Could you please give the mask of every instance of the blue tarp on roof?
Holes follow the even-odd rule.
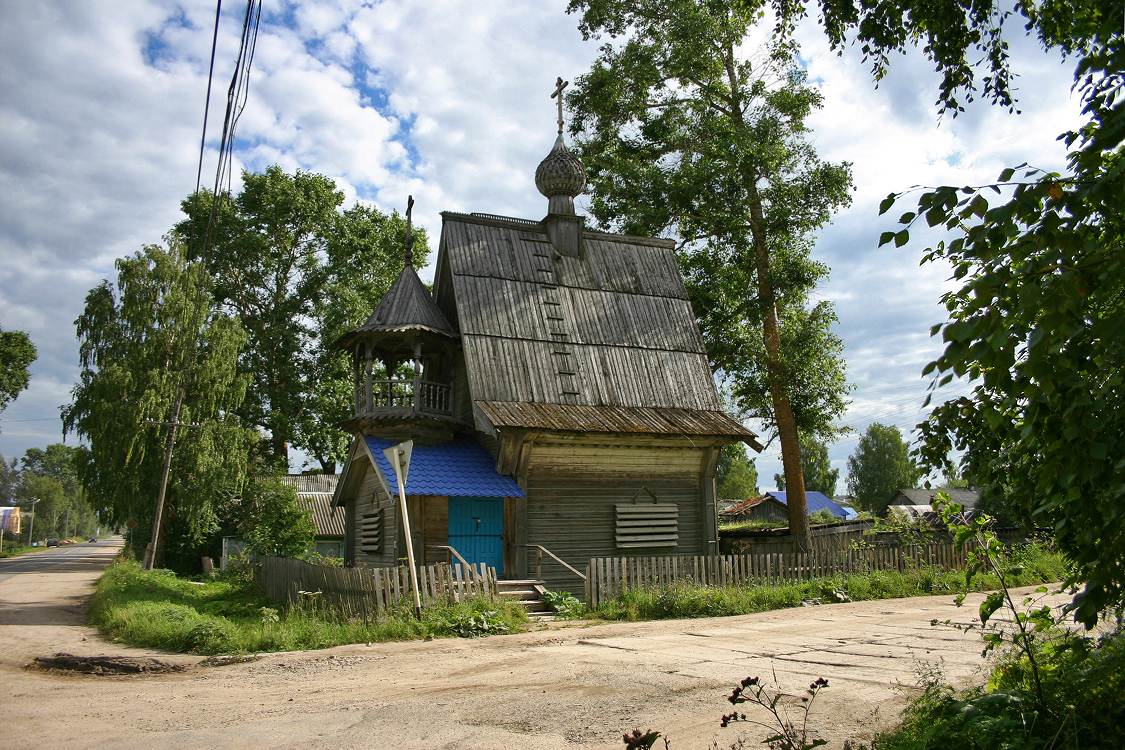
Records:
[[[495,461],[482,446],[472,440],[458,440],[450,442],[413,448],[405,490],[407,495],[423,495],[485,497],[526,497],[514,479],[496,472]],[[396,495],[397,481],[393,469],[382,451],[398,442],[374,437],[365,437],[366,442],[388,485]]]
[[[806,495],[807,508],[810,515],[820,510],[827,509],[832,512],[835,517],[845,519],[849,516],[846,510],[822,493],[818,492],[808,491]],[[786,492],[776,491],[770,491],[765,493],[782,503],[787,505]]]

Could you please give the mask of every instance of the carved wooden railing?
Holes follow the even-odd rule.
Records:
[[[370,380],[370,392],[365,384],[358,384],[354,389],[357,416],[383,408],[409,408],[416,412],[425,412],[449,415],[453,414],[453,384],[445,384],[414,378],[412,379],[392,379]]]

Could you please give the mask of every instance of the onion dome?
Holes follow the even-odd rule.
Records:
[[[582,192],[586,184],[586,171],[579,159],[570,152],[560,133],[549,155],[541,162],[536,171],[535,178],[536,187],[547,198],[563,195],[573,198]]]

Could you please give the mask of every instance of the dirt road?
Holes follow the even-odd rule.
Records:
[[[483,639],[344,646],[322,651],[266,655],[256,662],[216,667],[201,666],[197,657],[164,655],[103,642],[82,623],[81,608],[100,567],[115,551],[104,544],[95,562],[0,579],[0,685],[7,728],[0,746],[7,748],[331,748],[462,749],[621,748],[621,733],[637,728],[662,730],[677,750],[729,745],[741,730],[717,726],[731,688],[742,677],[776,675],[783,686],[796,692],[821,675],[830,680],[809,721],[833,748],[894,723],[921,662],[941,664],[952,679],[972,678],[981,665],[979,636],[930,626],[931,619],[969,621],[979,596],[957,610],[950,596],[819,606],[754,615],[701,620],[563,626],[521,634]],[[45,672],[25,667],[33,658],[62,651],[82,655],[151,655],[188,667],[180,673],[107,677]],[[755,742],[765,735],[761,730],[748,732]]]

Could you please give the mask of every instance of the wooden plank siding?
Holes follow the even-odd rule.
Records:
[[[618,555],[625,551],[618,548],[616,540],[616,505],[631,502],[642,487],[647,488],[660,503],[678,505],[678,535],[677,554],[705,554],[705,507],[701,466],[704,450],[582,445],[551,445],[535,446],[532,452],[526,482],[527,502],[527,544],[542,545],[580,571],[590,557]],[[580,592],[584,587],[582,580],[554,561],[544,556],[543,575],[548,588]],[[657,549],[633,548],[627,554],[638,555],[668,552],[667,548]],[[639,498],[638,502],[652,502],[651,498]]]
[[[396,504],[384,493],[369,462],[364,461],[363,478],[354,500],[349,503],[346,545],[347,554],[345,560],[348,565],[387,566],[396,564],[396,540],[399,536],[397,529],[400,523]],[[381,529],[382,538],[379,551],[373,553],[359,549],[360,531],[358,527],[365,515],[376,510],[382,510]]]

